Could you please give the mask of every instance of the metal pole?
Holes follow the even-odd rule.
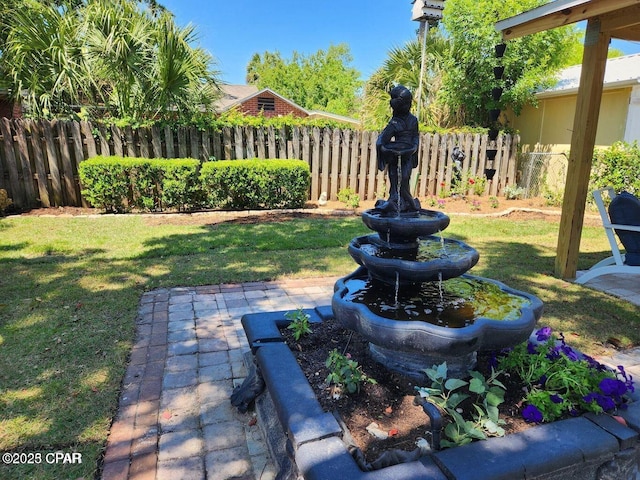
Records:
[[[417,100],[417,111],[416,117],[418,118],[418,122],[420,122],[420,112],[422,101],[422,88],[423,78],[425,66],[425,62],[426,40],[428,35],[429,29],[429,22],[426,20],[424,20],[425,28],[424,26],[423,33],[421,55],[421,65],[419,81]]]

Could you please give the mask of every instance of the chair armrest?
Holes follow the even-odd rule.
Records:
[[[635,232],[639,232],[640,234],[640,226],[633,225],[611,224],[607,224],[609,225],[604,225],[606,229],[607,228],[612,228],[616,230],[630,231]]]

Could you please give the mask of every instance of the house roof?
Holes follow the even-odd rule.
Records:
[[[223,85],[221,88],[223,95],[214,105],[215,110],[220,112],[228,110],[249,100],[254,97],[267,93],[275,96],[297,109],[305,113],[310,117],[315,118],[321,117],[352,124],[359,125],[360,121],[356,119],[327,112],[312,110],[308,110],[268,88],[260,90],[256,87],[252,85]]]
[[[612,58],[607,60],[603,87],[605,90],[640,84],[640,53],[630,55]],[[575,93],[578,91],[582,69],[582,65],[576,65],[563,69],[558,76],[558,83],[554,86],[548,89],[542,91],[537,94],[538,98]]]

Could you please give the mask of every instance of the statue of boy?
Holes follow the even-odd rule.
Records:
[[[391,185],[390,197],[387,201],[378,201],[375,207],[386,212],[412,212],[420,209],[420,202],[411,195],[409,184],[412,169],[417,167],[418,161],[417,151],[419,142],[418,119],[410,113],[412,101],[412,94],[406,87],[399,85],[390,90],[390,104],[394,114],[388,124],[379,136],[376,143],[378,163],[378,167],[381,172],[388,164],[388,173]]]

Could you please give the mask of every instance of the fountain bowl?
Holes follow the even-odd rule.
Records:
[[[408,212],[396,214],[391,214],[375,208],[367,210],[362,213],[362,221],[369,229],[377,232],[381,239],[387,241],[387,243],[411,243],[415,242],[416,238],[431,235],[447,228],[450,221],[449,217],[444,213],[437,211],[422,209],[412,212]]]
[[[366,268],[371,276],[388,284],[412,284],[431,281],[444,280],[462,275],[474,266],[479,261],[479,253],[473,248],[461,241],[430,236],[418,239],[415,243],[407,244],[394,244],[392,248],[376,234],[354,238],[350,243],[348,250],[353,259],[360,265]],[[420,259],[420,244],[425,245],[434,245],[438,248],[434,253],[434,257],[424,260]]]
[[[496,280],[463,274],[461,278],[491,283],[499,287],[502,291],[524,299],[518,318],[512,320],[494,319],[480,316],[471,323],[457,328],[453,328],[422,321],[397,319],[391,319],[374,312],[366,304],[349,301],[349,282],[369,279],[367,269],[362,267],[351,274],[338,280],[335,285],[332,306],[336,319],[346,328],[356,331],[370,342],[371,352],[379,362],[388,368],[413,378],[423,379],[423,370],[446,361],[452,375],[466,376],[468,371],[474,369],[477,351],[497,351],[513,346],[526,340],[530,336],[542,314],[543,304],[541,300],[530,294],[513,289]]]

